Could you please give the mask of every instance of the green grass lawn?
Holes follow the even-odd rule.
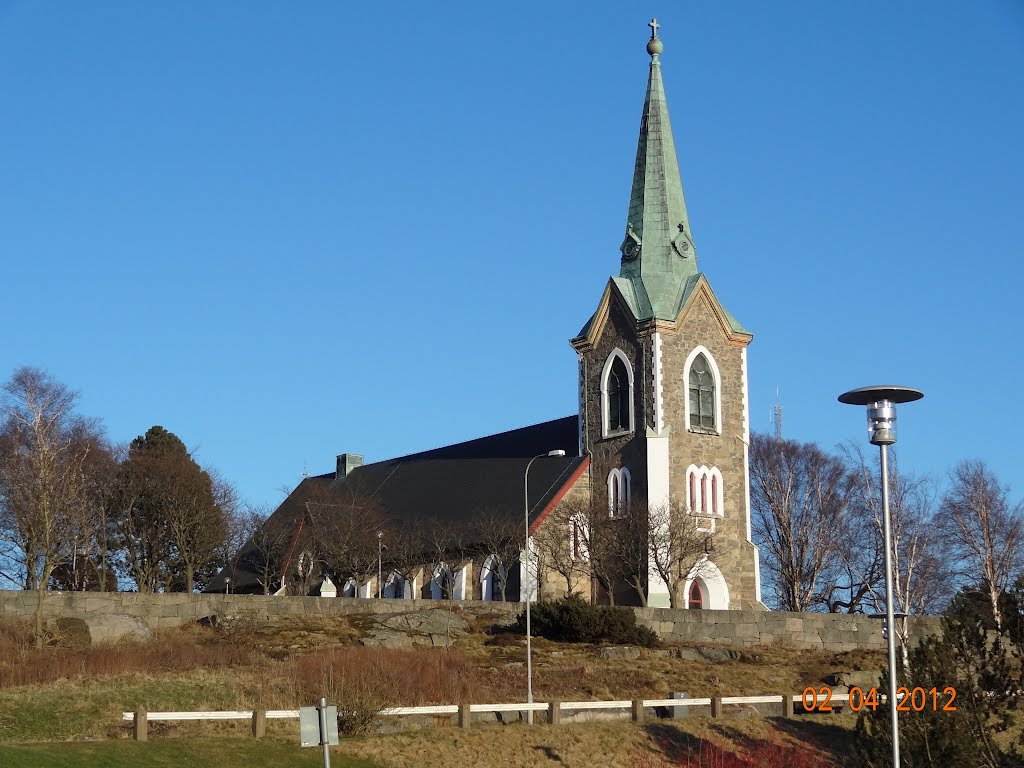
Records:
[[[171,739],[141,743],[125,740],[98,742],[53,743],[18,746],[0,745],[0,766],[8,768],[157,768],[187,766],[198,768],[275,768],[279,766],[307,766],[311,768],[322,766],[322,754],[319,748],[301,748],[295,743],[269,739],[257,741],[251,739],[221,738],[217,739]],[[331,768],[381,768],[377,764],[344,756],[343,750],[331,749]]]

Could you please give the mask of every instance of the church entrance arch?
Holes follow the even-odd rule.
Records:
[[[729,606],[729,593],[728,586],[722,573],[716,565],[705,558],[692,569],[685,582],[683,591],[685,602],[684,608],[695,609],[727,610]]]

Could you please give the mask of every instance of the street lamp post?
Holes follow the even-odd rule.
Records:
[[[533,705],[532,678],[531,620],[532,580],[530,576],[531,548],[529,517],[530,508],[529,504],[528,485],[529,471],[532,464],[537,458],[552,457],[562,457],[566,455],[564,450],[558,449],[536,455],[528,461],[524,475],[524,507],[525,537],[523,578],[525,582],[520,589],[521,594],[525,594],[526,610],[526,630],[527,680],[527,703]],[[528,725],[533,725],[533,709],[527,709],[527,721]]]
[[[919,390],[898,386],[873,386],[851,390],[839,396],[839,403],[867,406],[869,443],[880,447],[881,498],[882,502],[886,599],[886,612],[889,690],[888,695],[890,712],[893,768],[900,768],[898,712],[896,695],[897,689],[896,671],[895,632],[891,523],[889,500],[888,446],[895,443],[896,403],[917,401],[924,396]]]
[[[378,537],[378,593],[377,598],[382,599],[382,552],[383,548],[382,541],[383,532],[379,531],[377,535]]]

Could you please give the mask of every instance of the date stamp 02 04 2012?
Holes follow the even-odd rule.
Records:
[[[897,704],[896,708],[898,712],[920,712],[930,709],[934,711],[956,711],[956,690],[952,687],[926,689],[919,686],[912,689],[902,686],[897,689]],[[802,693],[801,702],[806,712],[833,712],[832,702],[833,692],[831,688],[824,686],[817,689],[813,687],[806,687]],[[866,707],[874,710],[880,705],[880,698],[876,687],[865,690],[854,686],[849,692],[849,707],[851,711],[857,712]]]

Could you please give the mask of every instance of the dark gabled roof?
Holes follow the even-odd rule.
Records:
[[[539,454],[561,449],[570,457],[579,453],[578,417],[573,415],[557,419],[414,454],[396,458],[380,463],[417,461],[425,459],[447,459],[530,458]]]
[[[355,489],[360,497],[378,502],[387,515],[398,521],[440,519],[468,523],[478,511],[486,510],[521,518],[524,512],[524,478],[527,465],[532,458],[553,450],[565,450],[566,456],[537,458],[530,467],[528,500],[532,526],[545,510],[562,495],[585,467],[588,457],[578,455],[578,423],[576,415],[443,447],[362,466],[352,470],[344,479],[335,479],[334,473],[305,478],[270,517],[266,525],[296,528],[309,499],[328,490]],[[243,551],[234,570],[233,587],[240,590],[259,584],[256,574],[246,571],[247,558],[253,557],[251,547]],[[223,591],[225,571],[210,581],[205,591],[212,592]]]

